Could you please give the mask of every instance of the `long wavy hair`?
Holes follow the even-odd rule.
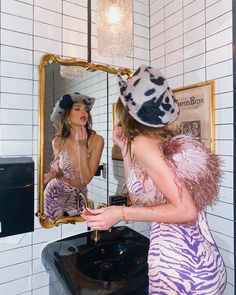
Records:
[[[62,138],[62,140],[64,140],[68,138],[70,136],[71,132],[71,127],[69,122],[69,118],[72,108],[72,107],[65,111],[65,112],[62,117],[57,130],[56,131],[56,136]],[[89,138],[91,135],[96,133],[92,128],[92,118],[89,110],[88,112],[88,120],[85,126],[86,130],[88,135],[87,142],[88,143]]]
[[[165,139],[169,137],[173,137],[175,134],[174,132],[170,130],[167,126],[158,128],[156,127],[152,127],[142,124],[136,120],[132,117],[124,106],[120,98],[119,98],[116,105],[116,113],[119,120],[118,126],[119,125],[121,125],[124,131],[125,136],[128,138],[128,145],[130,146],[136,136],[141,134],[156,138],[161,142]]]

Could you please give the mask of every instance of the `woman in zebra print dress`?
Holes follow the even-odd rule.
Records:
[[[87,195],[87,185],[95,174],[97,170],[103,149],[104,143],[103,138],[91,129],[92,121],[90,111],[94,102],[93,98],[77,93],[65,94],[56,104],[52,114],[51,119],[57,131],[56,136],[52,142],[54,155],[54,160],[49,171],[45,176],[45,183],[48,183],[44,192],[44,212],[48,219],[53,219],[58,217],[79,215],[81,210],[82,205],[78,199],[80,194]]]
[[[92,210],[93,216],[84,216],[89,226],[95,229],[107,229],[122,220],[150,221],[150,245],[148,258],[149,272],[149,294],[168,295],[218,295],[223,294],[226,282],[226,273],[224,263],[217,247],[210,234],[204,213],[206,206],[214,204],[217,197],[220,174],[218,157],[212,153],[197,139],[189,135],[181,135],[175,136],[165,127],[177,118],[179,112],[177,103],[165,79],[158,70],[142,65],[128,82],[119,77],[120,95],[116,108],[121,125],[114,128],[113,133],[113,140],[121,149],[123,155],[126,181],[133,206],[127,207],[112,206],[107,208]],[[134,160],[131,159],[130,151],[131,141],[133,145]]]

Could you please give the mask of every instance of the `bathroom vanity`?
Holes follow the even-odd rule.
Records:
[[[111,231],[100,231],[100,240],[96,242],[91,238],[93,232],[92,231],[69,237],[49,244],[43,249],[42,256],[43,263],[50,276],[50,295],[103,295],[107,294],[114,295],[119,295],[123,294],[130,295],[143,295],[148,294],[147,258],[149,243],[149,239],[126,226],[113,227]]]

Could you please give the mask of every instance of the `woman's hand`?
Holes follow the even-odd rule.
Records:
[[[97,209],[89,209],[90,214],[92,215],[81,214],[81,217],[87,221],[87,225],[93,229],[100,230],[107,230],[117,223],[122,220],[122,207],[120,206],[109,206],[109,207]]]
[[[112,138],[113,142],[117,144],[121,150],[122,152],[127,150],[127,137],[124,135],[123,128],[117,125],[113,128],[112,134]]]
[[[51,169],[48,173],[44,174],[44,183],[46,184],[51,180],[56,177],[57,173],[56,171],[52,170]]]

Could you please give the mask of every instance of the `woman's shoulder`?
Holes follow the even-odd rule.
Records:
[[[134,149],[135,147],[139,148],[142,148],[146,146],[152,147],[150,146],[160,146],[161,144],[161,140],[159,138],[149,135],[139,134],[141,135],[136,136],[133,143],[134,143]]]
[[[137,157],[139,159],[143,159],[145,162],[150,160],[150,158],[158,156],[162,156],[161,146],[161,142],[160,139],[153,136],[143,135],[139,135],[135,137],[133,144],[133,150],[135,157]]]
[[[63,139],[61,137],[57,136],[52,140],[52,144],[53,148],[54,148],[58,149],[61,145],[63,143]]]
[[[104,138],[100,135],[96,133],[93,133],[90,137],[90,142],[91,144],[98,143],[104,143]]]
[[[96,134],[98,133],[94,133],[90,136],[88,144],[88,150],[91,152],[96,149],[97,150],[102,150],[104,146],[104,138],[100,135]]]

